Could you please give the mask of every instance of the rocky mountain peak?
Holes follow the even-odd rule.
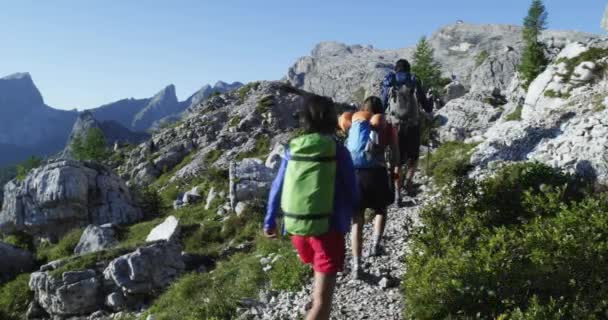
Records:
[[[176,93],[176,89],[174,85],[170,84],[157,93],[152,99],[150,103],[150,104],[159,103],[168,103],[172,104],[174,103],[178,103],[178,99]]]
[[[44,104],[42,96],[33,81],[29,73],[17,73],[1,78],[0,79],[0,113],[4,114],[4,111],[11,110],[22,112],[24,108],[29,109],[40,106]]]

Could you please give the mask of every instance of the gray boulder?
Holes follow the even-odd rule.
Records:
[[[0,261],[3,261],[0,264],[0,284],[10,280],[17,275],[22,273],[31,271],[34,269],[35,263],[33,255],[29,252],[9,244],[0,241]]]
[[[115,237],[115,232],[113,226],[110,224],[100,226],[92,225],[87,226],[82,235],[77,246],[75,247],[74,254],[82,254],[95,252],[110,248],[116,245],[117,241]]]
[[[164,289],[171,283],[184,271],[185,265],[181,253],[181,246],[172,242],[160,242],[144,247],[138,249],[134,252],[119,257],[110,262],[104,271],[104,276],[105,280],[112,283],[116,287],[125,295],[149,294]]]
[[[465,95],[466,93],[466,88],[459,82],[452,82],[450,83],[444,87],[444,93],[445,99],[444,97],[445,102],[447,102],[461,97]]]
[[[199,189],[201,189],[197,186],[188,191],[184,193],[182,201],[185,205],[192,204],[198,202],[202,199],[202,194],[201,196]]]
[[[230,199],[233,210],[238,202],[264,198],[270,190],[270,187],[274,178],[274,171],[264,165],[262,161],[258,159],[244,159],[243,161],[231,163],[229,172],[230,178]]]
[[[34,299],[48,314],[63,318],[71,316],[87,315],[99,309],[101,302],[100,291],[102,284],[98,276],[94,270],[84,270],[86,271],[68,272],[64,273],[61,279],[56,279],[47,272],[36,272],[32,274],[29,284],[31,290],[34,291]]]
[[[491,127],[501,114],[501,110],[490,105],[478,101],[468,100],[460,98],[450,101],[441,109],[436,114],[440,121],[439,137],[442,142],[451,141],[463,141],[475,137],[480,137],[487,129]]]
[[[152,229],[146,238],[146,242],[167,241],[171,241],[176,239],[179,235],[180,229],[180,225],[178,219],[173,215],[166,218],[163,222]]]
[[[101,225],[106,223],[121,224],[132,223],[141,219],[142,213],[135,203],[129,190],[121,179],[104,167],[89,163],[84,163],[68,160],[57,160],[35,169],[22,181],[13,180],[5,186],[3,207],[0,213],[0,232],[11,232],[15,230],[21,230],[33,235],[56,239],[73,228],[91,224]]]

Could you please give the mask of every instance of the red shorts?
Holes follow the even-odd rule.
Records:
[[[300,259],[307,264],[312,264],[313,270],[317,272],[329,274],[334,274],[343,270],[345,255],[345,245],[344,234],[335,231],[331,231],[321,236],[303,236],[291,235],[291,242],[298,252]]]

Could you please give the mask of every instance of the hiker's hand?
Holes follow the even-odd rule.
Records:
[[[264,235],[268,238],[276,238],[277,236],[276,227],[274,228],[268,229],[264,229]]]

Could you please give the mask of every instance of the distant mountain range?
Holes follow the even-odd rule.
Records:
[[[35,85],[29,73],[16,73],[0,79],[0,166],[18,162],[32,155],[43,156],[51,155],[63,149],[79,115],[77,111],[66,111],[53,108],[45,104],[41,94]],[[86,110],[92,114],[93,118],[101,123],[111,124],[112,131],[123,132],[144,132],[152,128],[165,119],[175,119],[186,109],[203,101],[215,92],[223,93],[238,88],[244,84],[237,82],[230,84],[219,81],[214,86],[206,85],[185,100],[180,102],[175,93],[175,85],[169,85],[151,98],[137,99],[125,99],[110,103],[94,109]]]

